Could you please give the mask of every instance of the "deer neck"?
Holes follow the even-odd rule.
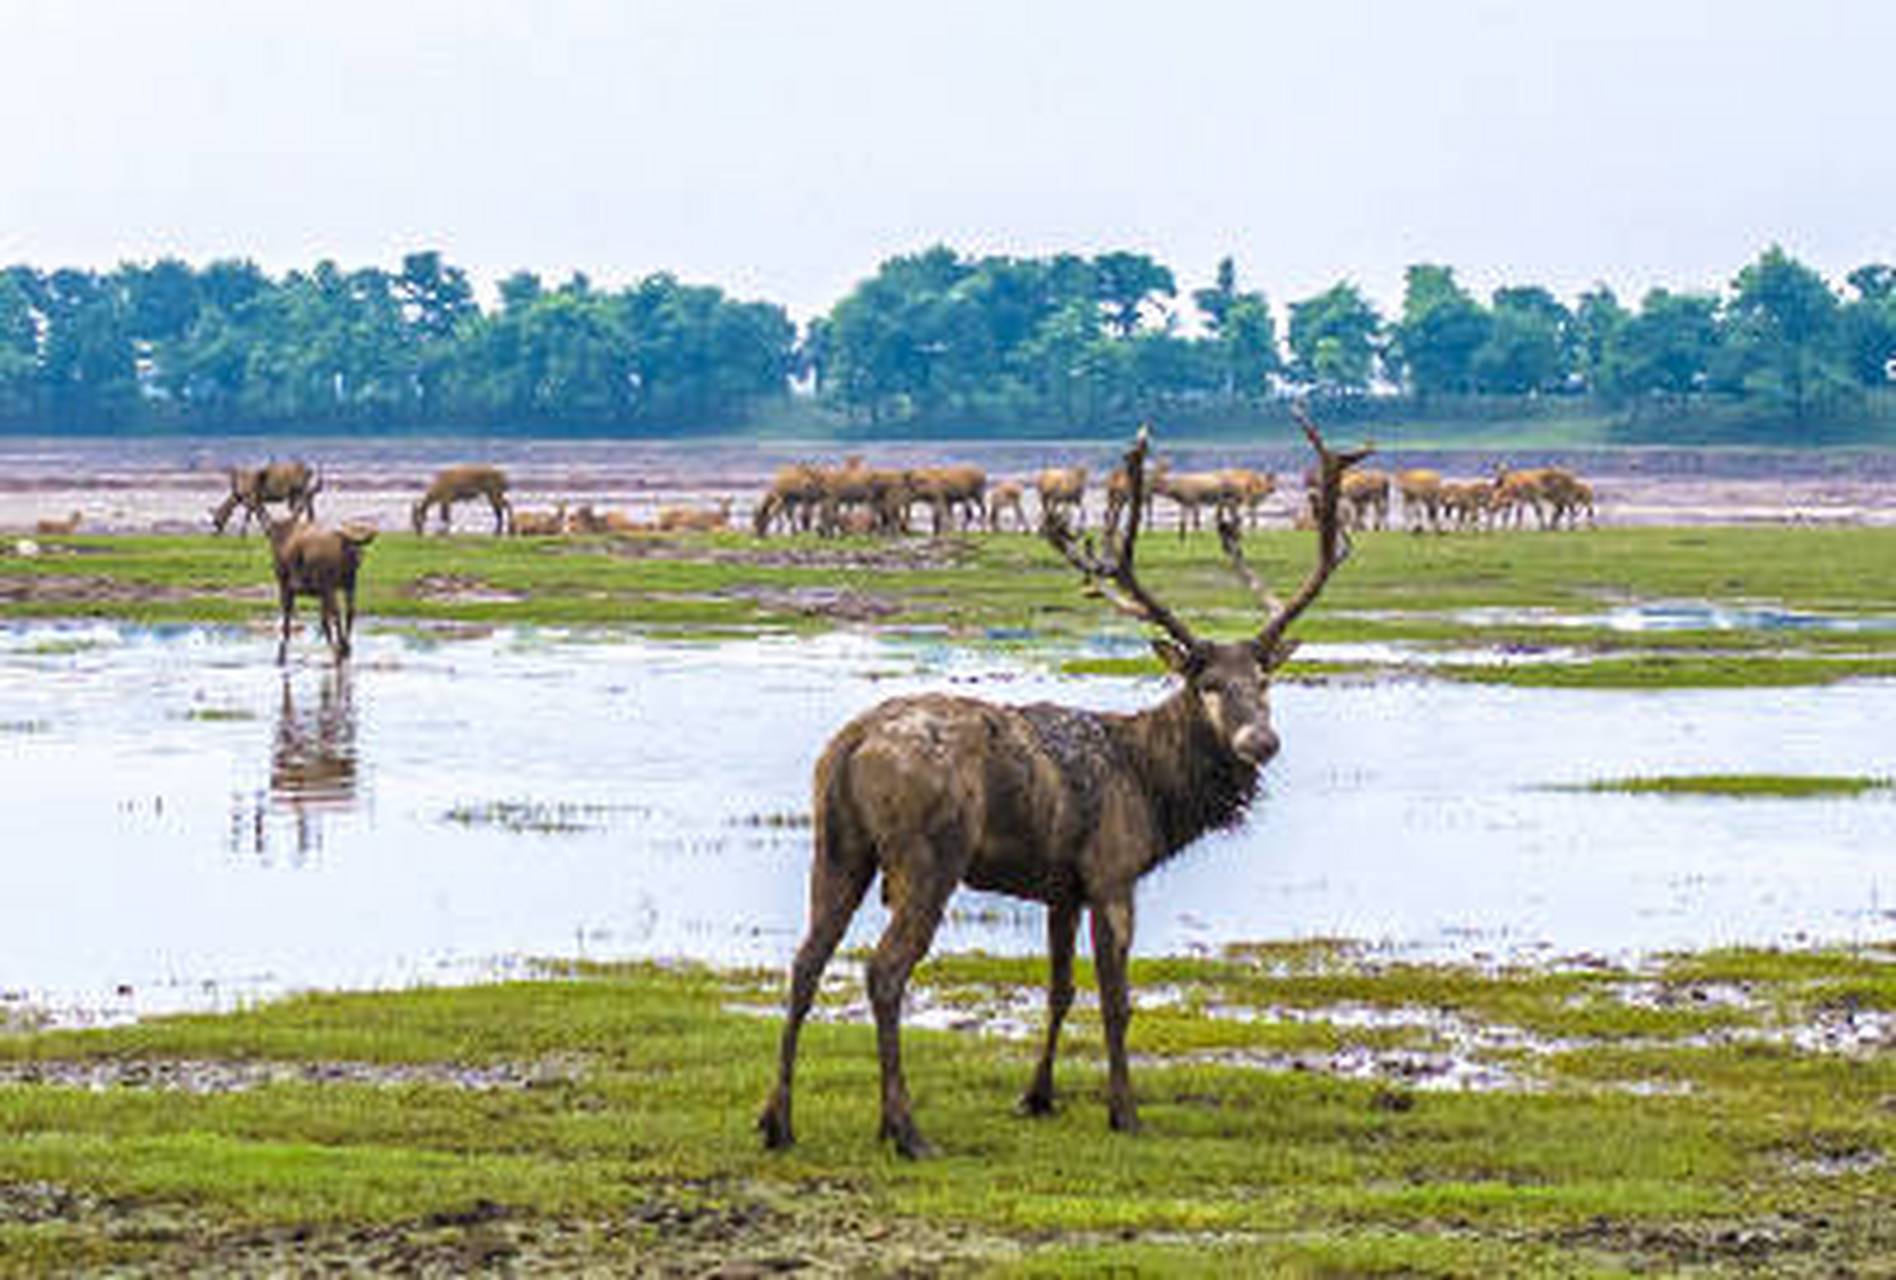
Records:
[[[1148,795],[1160,846],[1153,861],[1162,861],[1208,831],[1231,826],[1241,820],[1256,792],[1259,769],[1228,749],[1214,730],[1194,694],[1182,688],[1154,708],[1108,721],[1125,755],[1137,771]]]

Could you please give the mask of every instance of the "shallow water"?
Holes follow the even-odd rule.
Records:
[[[853,713],[892,693],[948,687],[1012,702],[1045,698],[1123,710],[1160,697],[1160,681],[1061,678],[926,638],[761,639],[717,646],[521,630],[452,638],[391,631],[365,633],[352,670],[333,670],[305,638],[282,673],[268,637],[238,629],[33,624],[0,628],[0,1010],[32,1005],[69,1021],[230,1004],[294,988],[385,985],[507,974],[529,957],[684,957],[727,963],[784,964],[804,926],[809,768],[826,737]],[[1896,933],[1896,804],[1885,797],[1788,801],[1572,794],[1541,787],[1631,774],[1756,771],[1896,775],[1896,681],[1806,689],[1637,693],[1508,689],[1409,680],[1280,689],[1276,720],[1286,744],[1250,821],[1156,870],[1141,887],[1140,953],[1190,953],[1236,941],[1341,934],[1427,955],[1642,951],[1718,944],[1886,938]],[[937,947],[1037,952],[1043,927],[1039,908],[964,891]],[[872,902],[848,942],[871,942],[882,918]]]

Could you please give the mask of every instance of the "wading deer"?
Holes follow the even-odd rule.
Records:
[[[355,607],[356,580],[364,549],[375,537],[375,529],[362,527],[324,528],[295,515],[265,526],[271,546],[281,614],[281,634],[277,658],[279,666],[285,662],[297,595],[315,596],[319,603],[322,632],[337,661],[350,657]]]
[[[506,532],[511,522],[511,506],[506,496],[508,481],[503,471],[490,465],[472,464],[451,466],[438,472],[423,496],[411,508],[411,519],[414,532],[419,535],[423,530],[430,507],[438,509],[441,530],[445,533],[450,529],[450,509],[455,502],[484,497],[493,511],[496,535]]]
[[[261,527],[267,527],[269,519],[266,503],[276,501],[286,502],[289,515],[314,519],[314,496],[322,487],[321,479],[306,462],[299,461],[274,461],[258,468],[232,468],[228,470],[229,494],[209,513],[215,532],[223,534],[232,515],[240,506],[244,513],[239,536],[246,532],[253,518]]]
[[[1050,705],[1008,706],[937,694],[892,698],[854,719],[833,737],[816,765],[809,930],[794,959],[775,1087],[758,1120],[767,1148],[792,1144],[792,1085],[799,1034],[827,962],[877,873],[891,918],[866,968],[881,1070],[881,1133],[909,1158],[927,1151],[912,1114],[900,1062],[899,1011],[911,970],[928,949],[948,900],[960,882],[1047,904],[1051,970],[1046,1037],[1021,1109],[1036,1116],[1053,1109],[1056,1043],[1073,995],[1072,962],[1080,915],[1089,913],[1108,1054],[1108,1113],[1114,1130],[1133,1130],[1138,1123],[1125,1049],[1130,1006],[1127,977],[1137,879],[1208,831],[1239,822],[1255,792],[1259,770],[1279,749],[1267,704],[1270,676],[1295,647],[1286,630],[1316,598],[1349,549],[1338,515],[1340,480],[1369,450],[1335,454],[1299,413],[1321,467],[1312,505],[1318,527],[1316,564],[1288,603],[1274,598],[1244,561],[1237,517],[1220,522],[1224,550],[1266,610],[1258,634],[1232,643],[1202,640],[1145,588],[1135,573],[1134,554],[1143,512],[1146,431],[1125,457],[1130,486],[1124,531],[1102,556],[1056,513],[1045,526],[1046,537],[1112,606],[1164,631],[1153,647],[1184,685],[1161,704],[1134,714],[1110,714]]]

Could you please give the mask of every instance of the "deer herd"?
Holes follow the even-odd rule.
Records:
[[[978,466],[959,464],[899,468],[873,466],[854,455],[837,464],[802,462],[781,466],[748,513],[754,535],[946,535],[978,530],[1022,533],[1087,527],[1089,470],[1084,466],[1050,466],[1028,475],[992,479]],[[279,591],[285,648],[297,597],[317,599],[325,635],[338,661],[349,654],[356,576],[374,530],[369,524],[320,525],[314,512],[324,477],[306,461],[288,460],[226,470],[227,491],[208,513],[214,531],[221,534],[241,512],[240,537],[254,521],[267,535]],[[1564,466],[1517,469],[1500,463],[1491,476],[1454,481],[1429,468],[1339,470],[1334,512],[1339,528],[1351,531],[1387,529],[1395,497],[1406,528],[1415,533],[1529,528],[1572,529],[1596,522],[1594,490]],[[592,535],[710,533],[734,527],[734,501],[728,495],[709,505],[666,504],[647,522],[586,503],[517,511],[506,472],[487,463],[446,466],[434,475],[407,513],[414,534],[425,533],[432,513],[440,533],[451,532],[453,506],[469,501],[487,506],[494,534],[545,538]],[[1099,520],[1108,538],[1125,526],[1154,525],[1157,499],[1168,501],[1180,538],[1202,529],[1208,512],[1217,528],[1259,527],[1279,486],[1271,472],[1236,466],[1188,472],[1142,454],[1140,476],[1123,463],[1104,477]],[[1303,475],[1303,499],[1290,507],[1296,528],[1317,529],[1322,477],[1319,465]],[[34,528],[39,537],[72,535],[85,517],[78,510],[63,518],[42,517]]]
[[[1359,466],[1372,450],[1334,451],[1300,409],[1295,416],[1314,454],[1291,517],[1314,536],[1313,563],[1288,599],[1277,598],[1244,557],[1244,533],[1259,526],[1278,487],[1272,474],[1243,467],[1184,472],[1153,456],[1146,428],[1104,480],[1097,533],[1087,531],[1088,469],[1072,465],[996,480],[974,465],[878,468],[852,456],[839,464],[797,463],[780,468],[749,514],[755,536],[1037,531],[1078,575],[1087,593],[1154,630],[1153,649],[1178,684],[1156,704],[1126,715],[1048,704],[1015,706],[937,693],[895,697],[857,716],[833,735],[815,763],[808,929],[793,962],[773,1088],[756,1123],[770,1149],[793,1143],[792,1098],[799,1039],[826,966],[871,885],[879,879],[888,920],[866,964],[880,1072],[880,1133],[905,1157],[926,1154],[902,1070],[901,1008],[912,970],[928,951],[949,900],[960,884],[1044,904],[1050,968],[1045,1035],[1019,1110],[1038,1117],[1054,1109],[1056,1055],[1063,1022],[1073,1002],[1076,937],[1083,917],[1089,925],[1107,1053],[1106,1111],[1113,1130],[1138,1128],[1128,1065],[1129,967],[1138,880],[1209,831],[1241,823],[1280,741],[1271,721],[1271,679],[1297,646],[1288,631],[1350,554],[1352,532],[1389,528],[1392,496],[1413,533],[1523,528],[1572,529],[1595,518],[1592,488],[1569,470],[1551,466],[1456,481],[1421,467],[1387,473]],[[277,663],[285,662],[298,597],[316,600],[323,634],[337,664],[351,656],[357,577],[376,529],[363,523],[321,524],[315,513],[324,478],[306,462],[290,461],[228,471],[228,491],[209,514],[219,534],[241,510],[240,536],[254,520],[266,533],[280,606]],[[664,506],[648,524],[587,505],[517,512],[502,470],[486,464],[449,466],[434,476],[408,512],[413,533],[423,534],[432,513],[445,534],[456,503],[484,503],[497,536],[704,532],[730,529],[734,504]],[[1170,502],[1180,538],[1202,528],[1209,513],[1225,560],[1258,602],[1258,629],[1238,641],[1207,640],[1164,604],[1138,572],[1135,552],[1160,500]],[[72,533],[81,516],[40,522],[41,533]]]

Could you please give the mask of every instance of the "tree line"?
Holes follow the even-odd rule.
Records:
[[[430,251],[406,255],[398,272],[323,263],[274,278],[247,261],[129,263],[109,272],[15,266],[0,272],[0,427],[39,429],[560,430],[669,433],[740,431],[795,412],[843,430],[1016,434],[1120,430],[1129,418],[1272,419],[1288,395],[1314,396],[1330,413],[1393,412],[1465,416],[1568,403],[1657,427],[1715,408],[1788,437],[1863,413],[1896,368],[1896,267],[1873,263],[1850,271],[1841,289],[1775,245],[1741,268],[1724,291],[1650,289],[1632,306],[1601,285],[1566,303],[1539,284],[1506,285],[1481,300],[1443,264],[1410,266],[1399,313],[1387,317],[1349,280],[1286,306],[1282,317],[1227,257],[1201,286],[1183,290],[1173,270],[1147,254],[966,257],[945,246],[891,258],[800,332],[780,304],[741,301],[661,272],[620,290],[596,289],[582,274],[551,288],[529,271],[501,280],[495,305],[481,307],[464,272]]]

